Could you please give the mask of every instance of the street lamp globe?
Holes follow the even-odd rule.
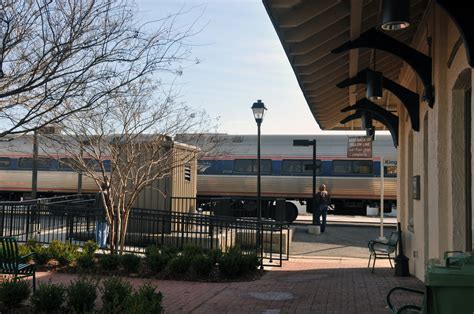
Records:
[[[257,100],[257,102],[253,103],[252,107],[251,108],[253,112],[254,117],[257,124],[261,124],[263,120],[264,114],[267,109],[264,104],[261,100]]]

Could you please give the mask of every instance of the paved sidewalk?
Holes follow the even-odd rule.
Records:
[[[367,259],[347,258],[330,258],[311,257],[307,258],[292,258],[281,268],[267,268],[267,272],[260,280],[248,282],[220,283],[202,283],[178,281],[150,280],[164,296],[164,308],[167,313],[365,313],[387,313],[385,302],[385,297],[390,288],[401,285],[421,289],[424,285],[414,277],[402,278],[393,276],[394,271],[388,267],[388,262],[383,260],[377,262],[377,267],[373,275],[367,267]],[[57,282],[69,283],[76,276],[67,274],[51,273],[38,273],[39,282],[50,280]],[[145,279],[130,278],[129,281],[135,286],[143,284]],[[420,303],[420,299],[413,299],[405,295],[402,301],[413,303]]]
[[[328,225],[325,232],[318,235],[308,233],[308,225],[292,225],[293,235],[290,247],[290,254],[298,256],[349,257],[367,259],[369,255],[368,244],[369,240],[378,238],[380,234],[380,230],[378,226],[372,226],[348,224],[346,225]],[[393,226],[385,226],[384,231],[384,236],[389,237],[390,233],[397,229]]]

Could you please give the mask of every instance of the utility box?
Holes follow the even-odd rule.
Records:
[[[425,279],[426,290],[425,297],[424,313],[447,313],[470,314],[474,313],[474,255],[471,253],[455,252],[445,252],[443,260],[431,259],[427,269]]]

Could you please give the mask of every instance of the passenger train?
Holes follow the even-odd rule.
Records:
[[[379,201],[381,192],[380,163],[381,158],[396,160],[397,152],[389,135],[377,135],[372,145],[372,158],[347,158],[348,135],[261,135],[261,196],[266,199],[286,199],[286,220],[294,220],[298,214],[296,206],[306,204],[307,211],[311,212],[312,186],[312,167],[313,151],[312,147],[293,146],[293,139],[316,139],[316,187],[324,183],[330,192],[336,213],[344,214],[365,213],[366,206]],[[220,197],[226,197],[235,200],[240,204],[247,202],[249,197],[255,199],[257,188],[257,135],[222,135],[209,135],[207,141],[215,144],[210,152],[198,161],[198,175],[197,194],[200,199],[214,199]],[[386,210],[396,205],[397,186],[396,181],[396,166],[384,167],[384,189]],[[265,202],[263,206],[271,206],[272,202]]]
[[[262,135],[261,140],[261,195],[264,200],[262,207],[272,216],[271,210],[275,208],[277,199],[285,201],[285,220],[294,220],[298,213],[298,207],[306,206],[306,210],[310,213],[312,194],[312,147],[293,146],[293,139],[316,139],[317,156],[316,185],[325,183],[331,195],[336,213],[360,213],[365,212],[366,205],[379,201],[381,188],[380,169],[380,157],[396,160],[396,150],[389,135],[377,135],[373,143],[372,158],[347,158],[348,135]],[[198,161],[197,195],[204,205],[219,198],[226,198],[232,200],[234,206],[251,209],[255,215],[255,202],[257,187],[257,137],[253,135],[242,135],[213,134],[199,137],[200,141],[195,142],[192,135],[182,135],[176,140],[199,146],[205,154]],[[30,195],[32,176],[32,136],[23,136],[19,138],[0,138],[0,200],[16,200]],[[38,196],[48,196],[77,193],[78,189],[79,175],[60,161],[68,156],[49,157],[40,150],[38,165]],[[384,183],[385,209],[389,209],[396,204],[396,167],[384,167],[385,179]],[[83,193],[95,193],[97,188],[92,180],[83,176],[81,188]],[[104,160],[105,167],[109,167],[111,162]]]
[[[30,197],[32,188],[32,176],[33,160],[32,156],[33,146],[33,136],[29,135],[25,135],[20,137],[6,137],[0,138],[0,200],[17,200]],[[38,160],[38,178],[37,185],[38,197],[45,197],[54,196],[60,194],[73,194],[77,193],[80,185],[82,193],[96,193],[98,189],[94,181],[84,175],[80,183],[78,173],[61,161],[69,156],[63,155],[55,155],[54,158],[45,153],[45,147],[39,149]],[[105,168],[110,168],[110,162],[105,159],[104,164]]]

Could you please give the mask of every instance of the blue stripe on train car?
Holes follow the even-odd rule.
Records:
[[[234,173],[234,160],[200,160],[198,162],[199,174],[220,175],[242,175],[242,173]],[[380,177],[380,161],[373,161],[372,166],[372,173],[363,174],[357,173],[333,174],[333,160],[322,160],[320,171],[316,176],[335,177]],[[313,172],[282,174],[282,160],[272,160],[272,168],[271,175],[276,176],[311,176]],[[255,175],[255,173],[247,173],[247,175]],[[392,174],[391,177],[395,177]]]

